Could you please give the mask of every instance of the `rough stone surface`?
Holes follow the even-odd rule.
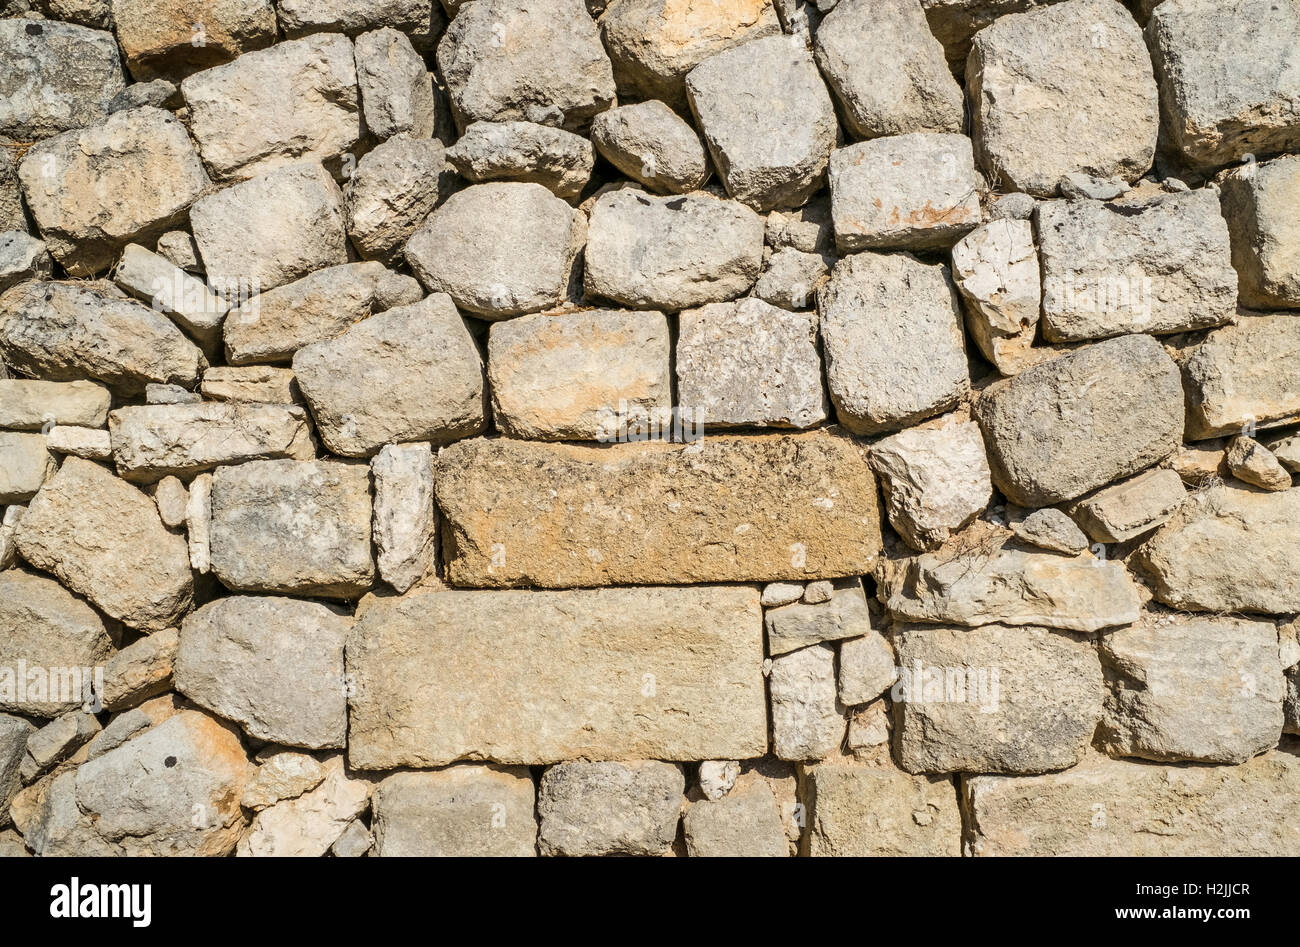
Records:
[[[682,770],[676,764],[654,761],[616,762],[574,762],[561,763],[545,770],[538,791],[539,847],[542,855],[584,856],[605,855],[665,855],[676,837],[685,786]]]
[[[92,123],[105,116],[110,102],[125,86],[118,48],[112,33],[71,24],[32,19],[14,18],[0,20],[0,123],[0,134],[28,141],[37,140]]]
[[[16,430],[38,430],[48,425],[71,425],[89,427],[104,427],[111,401],[110,392],[100,385],[87,381],[57,382],[21,379],[0,379],[0,428]]]
[[[1049,507],[1011,518],[1010,527],[1018,539],[1044,549],[1074,555],[1089,548],[1089,539],[1070,517],[1060,510]]]
[[[1176,472],[1168,469],[1155,469],[1107,487],[1082,499],[1071,507],[1070,511],[1075,520],[1094,540],[1104,543],[1124,542],[1150,531],[1170,519],[1186,500],[1186,492],[1181,479]]]
[[[160,3],[155,0],[111,0],[113,24],[132,76],[139,82],[162,77],[176,79],[208,67],[228,62],[245,52],[271,45],[276,39],[276,11],[270,0],[194,0]],[[201,34],[195,27],[202,23]]]
[[[1040,315],[1042,292],[1039,258],[1032,227],[1028,220],[1001,218],[973,230],[954,245],[952,253],[953,278],[964,302],[967,330],[982,354],[1004,375],[1014,375],[1020,370],[1033,343]]]
[[[618,107],[602,112],[593,119],[591,130],[592,145],[616,168],[651,191],[659,193],[685,193],[702,187],[713,170],[705,146],[692,126],[661,101],[652,100]]]
[[[435,457],[428,443],[384,446],[370,463],[374,492],[372,533],[377,552],[377,565],[380,576],[400,593],[404,593],[420,580],[435,571],[437,559],[437,514],[434,502],[434,479]]]
[[[803,761],[823,759],[836,751],[845,735],[846,719],[838,702],[834,649],[826,644],[818,644],[773,658],[769,680],[772,728],[772,748],[777,757],[784,760]]]
[[[45,243],[19,230],[0,232],[0,292],[27,280],[38,279],[49,279],[53,271],[53,263]]]
[[[450,189],[443,145],[439,141],[398,136],[382,143],[361,158],[346,190],[347,231],[352,244],[363,258],[392,263],[400,256],[406,243]]]
[[[534,811],[536,792],[529,771],[522,767],[462,765],[431,772],[402,772],[387,777],[376,787],[373,799],[374,854],[379,857],[530,857],[536,854],[538,828]]]
[[[1236,324],[1212,332],[1181,364],[1187,402],[1186,435],[1189,440],[1200,440],[1250,429],[1256,423],[1284,423],[1300,419],[1300,329],[1300,322],[1289,314],[1254,314],[1243,316]]]
[[[343,757],[339,755],[326,760],[324,779],[317,787],[293,799],[275,804],[257,813],[248,831],[240,840],[236,854],[243,857],[322,857],[369,804],[372,786],[368,780],[351,778],[346,772]]]
[[[715,857],[738,858],[763,857],[788,857],[788,847],[778,802],[768,782],[756,773],[747,773],[738,780],[734,788],[723,797],[692,802],[683,817],[683,829],[687,852],[690,857]]]
[[[369,132],[380,139],[387,139],[399,134],[407,134],[413,139],[430,138],[436,129],[436,101],[430,76],[424,62],[406,35],[390,27],[358,35],[354,45],[357,79],[365,125]]]
[[[539,184],[566,200],[575,199],[590,180],[595,164],[593,144],[575,133],[535,123],[517,122],[476,122],[470,125],[453,147],[447,150],[446,159],[467,179],[474,182],[505,180]]]
[[[166,314],[174,321],[209,354],[214,354],[220,337],[222,322],[228,310],[226,301],[211,291],[203,280],[187,273],[163,257],[136,244],[128,244],[113,271],[113,281],[125,292],[155,309]]]
[[[103,707],[111,712],[127,710],[171,690],[179,637],[177,629],[171,628],[142,637],[132,644],[113,654],[104,665],[104,689],[102,699]]]
[[[47,448],[45,439],[41,434],[8,432],[0,432],[0,503],[11,504],[27,502],[56,471],[56,461]]]
[[[804,843],[804,853],[812,857],[955,856],[961,854],[960,841],[962,821],[954,782],[948,777],[911,775],[892,766],[869,766],[838,759],[807,768],[800,786],[808,818],[808,830]]]
[[[1222,211],[1231,233],[1232,263],[1238,275],[1239,298],[1243,305],[1259,308],[1300,309],[1300,226],[1292,210],[1300,199],[1300,156],[1295,155],[1250,165],[1222,177]]]
[[[764,617],[769,656],[776,656],[814,644],[867,635],[877,624],[869,613],[868,604],[859,578],[836,580],[827,599],[814,603],[803,601],[769,608]]]

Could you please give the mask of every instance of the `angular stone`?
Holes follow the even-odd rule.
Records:
[[[27,430],[38,430],[49,425],[72,425],[88,427],[104,427],[111,402],[111,393],[100,385],[87,381],[57,382],[21,379],[0,379],[0,429]]]
[[[860,578],[836,580],[830,599],[819,603],[796,602],[768,609],[764,618],[769,656],[776,656],[815,644],[870,634],[874,626]]]
[[[348,827],[369,805],[372,788],[370,780],[350,778],[345,769],[343,755],[338,755],[325,760],[323,781],[315,788],[295,798],[275,804],[258,812],[247,832],[240,840],[235,854],[241,857],[323,857]]]
[[[1020,12],[1036,6],[1044,6],[1061,0],[921,0],[931,31],[942,44],[952,71],[959,77],[963,74],[972,39],[977,32],[1007,13]]]
[[[679,314],[676,364],[678,403],[693,410],[709,427],[814,427],[826,419],[829,405],[822,383],[821,359],[817,346],[817,321],[814,313],[798,314],[779,309],[759,299],[749,298],[733,302],[711,304]]]
[[[591,447],[477,439],[446,447],[440,454],[437,489],[450,582],[461,585],[563,587],[598,585],[793,580],[869,573],[882,544],[876,487],[861,446],[850,438],[820,431],[805,434],[707,437],[691,445],[655,443]]]
[[[300,278],[318,269],[347,262],[347,241],[345,233],[342,194],[335,182],[320,164],[305,162],[284,167],[226,188],[197,201],[191,209],[191,221],[210,284],[221,293],[245,296],[265,291]]]
[[[256,766],[251,767],[241,800],[242,807],[257,811],[266,808],[283,800],[296,798],[320,785],[326,775],[326,767],[314,755],[292,751],[277,751],[272,747],[259,752],[255,758]]]
[[[1093,646],[1085,636],[1033,626],[1017,627],[994,624],[977,627],[894,625],[892,638],[902,676],[894,695],[895,746],[900,765],[910,772],[1038,773],[1073,766],[1085,756],[1101,716],[1104,691],[1102,670]]]
[[[340,32],[351,35],[387,26],[408,34],[422,52],[429,51],[432,41],[445,25],[446,19],[436,0],[278,0],[276,5],[280,27],[287,37],[295,38],[318,32]]]
[[[874,629],[863,636],[842,641],[839,650],[838,699],[843,706],[853,706],[866,704],[881,696],[898,678],[897,660],[890,642],[881,631]]]
[[[436,129],[436,101],[430,74],[406,35],[389,27],[357,35],[354,46],[357,78],[365,125],[370,133],[382,140],[404,133],[415,139],[430,138]]]
[[[593,118],[590,138],[598,151],[621,172],[655,193],[684,193],[702,188],[712,170],[704,144],[694,129],[662,101],[652,100],[606,110]]]
[[[470,125],[458,141],[446,153],[447,160],[467,179],[474,182],[505,180],[540,184],[561,198],[571,200],[579,196],[591,177],[595,162],[595,154],[591,143],[580,136],[564,130],[530,122],[476,122]]]
[[[300,390],[312,410],[321,439],[332,453],[352,457],[370,456],[387,442],[424,441],[440,444],[476,434],[484,429],[486,407],[481,357],[466,325],[448,295],[436,294],[412,305],[399,307],[359,322],[335,339],[306,346],[294,355],[293,368]]]
[[[1176,366],[1154,338],[1144,335],[1131,335],[1096,343],[1042,363],[987,388],[976,402],[973,411],[984,434],[994,483],[1009,500],[1023,506],[1041,506],[1072,499],[1116,479],[1136,473],[1171,455],[1181,442],[1183,427],[1183,394]]]
[[[1004,375],[1014,375],[1019,371],[1035,337],[1042,301],[1040,266],[1032,228],[1028,220],[1001,218],[977,228],[956,243],[952,251],[952,273],[965,305],[967,329],[983,355]]]
[[[404,245],[451,189],[451,175],[446,165],[443,144],[433,139],[414,140],[400,135],[379,145],[362,157],[346,189],[347,230],[352,243],[363,258],[391,263],[400,256]]]
[[[275,10],[270,0],[166,0],[112,0],[113,21],[129,70],[137,82],[163,77],[178,79],[195,71],[230,61],[245,52],[271,45],[277,39]]]
[[[753,294],[768,303],[792,311],[808,309],[815,305],[815,293],[827,279],[835,259],[828,254],[806,253],[789,247],[775,251],[767,258],[762,275],[754,287]]]
[[[80,708],[84,700],[86,670],[102,665],[113,652],[112,641],[100,616],[88,605],[48,577],[16,569],[0,571],[0,710],[47,718]],[[40,672],[29,677],[22,670]]]
[[[192,604],[193,582],[184,538],[167,531],[151,498],[91,461],[67,457],[58,473],[31,502],[15,536],[20,554],[32,565],[56,575],[70,590],[86,598],[107,615],[146,633],[173,626]]]
[[[1039,625],[1049,628],[1088,632],[1137,620],[1140,594],[1122,563],[1096,559],[1086,554],[1068,559],[1023,548],[1005,532],[977,523],[935,552],[897,560],[883,560],[877,575],[879,597],[894,618],[917,622],[936,622],[975,626],[988,624]]]
[[[1168,459],[1165,463],[1178,474],[1185,484],[1195,487],[1203,485],[1214,479],[1224,479],[1230,476],[1226,463],[1225,451],[1226,443],[1223,439],[1216,439],[1195,444],[1181,446],[1175,455]]]
[[[371,469],[374,488],[373,537],[377,552],[379,575],[400,593],[404,593],[424,577],[434,573],[437,561],[437,514],[434,503],[434,479],[435,459],[429,444],[385,445],[372,460]]]
[[[1112,755],[1167,761],[1241,763],[1277,745],[1282,731],[1286,684],[1278,654],[1278,634],[1272,622],[1223,617],[1199,617],[1162,614],[1145,616],[1143,621],[1100,637],[1099,654],[1109,674],[1111,689],[1098,745]]]
[[[459,10],[437,47],[437,64],[446,84],[456,122],[463,128],[472,122],[524,120],[562,127],[573,132],[586,129],[593,115],[614,105],[615,89],[611,66],[594,23],[580,0],[543,0],[523,6],[510,0],[485,0]]]
[[[291,369],[257,365],[253,366],[221,366],[210,368],[204,373],[200,389],[202,396],[209,401],[228,402],[248,402],[268,404],[289,404],[299,400],[295,378]]]
[[[1154,469],[1103,489],[1082,499],[1070,508],[1070,513],[1081,527],[1097,542],[1108,543],[1124,542],[1150,531],[1170,519],[1182,505],[1187,495],[1178,473],[1168,469]]]
[[[1043,201],[1036,208],[1043,278],[1043,335],[1049,342],[1075,342],[1137,332],[1164,334],[1208,328],[1235,320],[1237,299],[1237,275],[1232,266],[1228,228],[1220,212],[1216,195],[1209,188],[1167,196],[1137,208],[1092,201]]]
[[[135,482],[153,482],[165,476],[189,477],[228,464],[236,464],[251,460],[314,460],[315,452],[306,411],[298,406],[228,402],[202,402],[197,404],[126,406],[109,414],[109,429],[118,475]]]
[[[1300,472],[1300,436],[1293,435],[1269,442],[1268,447],[1284,468],[1292,472]]]
[[[194,392],[175,384],[147,383],[145,387],[145,403],[151,405],[164,405],[193,404],[202,401],[202,396],[198,392]]]
[[[28,234],[29,226],[26,213],[23,206],[20,184],[17,175],[16,160],[10,146],[6,146],[0,141],[0,232]]]
[[[855,138],[864,139],[922,131],[961,133],[965,109],[961,90],[949,70],[940,43],[929,30],[919,0],[886,0],[882,3],[847,0],[825,16],[816,31],[814,47],[818,64],[841,106],[847,128]]]
[[[1159,124],[1158,94],[1150,59],[1139,28],[1126,9],[1114,0],[1072,0],[1003,17],[975,36],[966,69],[966,88],[971,107],[975,155],[983,171],[1000,189],[1024,191],[1036,196],[1052,196],[1062,174],[1079,171],[1100,177],[1118,176],[1131,183],[1147,171],[1153,160]]]
[[[683,817],[684,836],[689,857],[787,857],[789,853],[779,804],[768,782],[758,774],[752,772],[744,775],[730,793],[716,800],[706,799],[692,802]]]
[[[838,701],[835,668],[835,650],[828,645],[818,644],[782,655],[772,660],[769,681],[772,728],[772,750],[782,760],[801,761],[822,759],[834,753],[844,737],[846,721]]]
[[[1018,539],[1042,548],[1071,555],[1080,553],[1089,548],[1089,539],[1068,515],[1058,509],[1047,507],[1010,520],[1011,529]]]
[[[1282,614],[1300,611],[1300,563],[1293,554],[1294,534],[1300,523],[1300,489],[1271,493],[1226,483],[1190,495],[1177,515],[1167,522],[1138,550],[1135,562],[1151,576],[1157,600],[1178,609],[1229,612],[1241,611]]]
[[[571,313],[540,313],[492,325],[488,343],[488,377],[497,429],[509,436],[540,440],[623,440],[640,419],[670,419],[673,405],[670,365],[671,342],[668,321],[661,313],[595,309]]]
[[[0,21],[0,134],[29,142],[94,123],[106,115],[109,102],[126,86],[114,34],[51,20],[14,18]]]
[[[827,253],[833,249],[834,237],[830,197],[826,194],[822,194],[801,207],[790,211],[773,211],[767,215],[765,223],[765,243],[775,251],[794,249],[806,253]]]
[[[683,112],[686,105],[684,78],[693,68],[711,56],[754,39],[781,34],[781,27],[774,5],[764,0],[727,0],[715,3],[710,0],[611,0],[600,20],[602,37],[610,57],[620,98],[630,101],[660,99]]]
[[[104,665],[104,689],[102,700],[104,708],[112,713],[131,708],[172,689],[173,670],[178,649],[179,635],[176,629],[170,628],[141,638],[132,644],[114,653]]]
[[[803,844],[803,853],[813,857],[936,856],[957,856],[961,854],[962,819],[952,778],[944,776],[911,775],[893,766],[869,766],[838,759],[806,768],[801,790],[808,817],[808,831]]]
[[[93,715],[79,708],[55,719],[29,735],[20,773],[23,782],[29,784],[41,775],[71,757],[101,730],[101,725]]]
[[[162,78],[144,82],[137,82],[129,85],[110,102],[108,109],[110,114],[147,106],[155,108],[174,110],[183,107],[183,101],[177,85]]]
[[[732,299],[745,293],[757,279],[761,269],[764,220],[741,203],[700,195],[658,198],[628,189],[601,195],[591,210],[584,276],[586,294],[610,299],[631,307],[673,311]]]
[[[347,646],[347,671],[355,683],[350,700],[349,761],[356,768],[433,767],[464,759],[535,765],[576,758],[693,760],[755,757],[765,752],[767,734],[760,607],[754,587],[693,586],[680,588],[629,588],[562,591],[483,591],[416,589],[405,597],[366,599]],[[518,726],[521,713],[538,725]]]
[[[457,193],[440,206],[408,241],[405,253],[414,273],[433,292],[445,292],[463,309],[487,319],[501,319],[558,305],[564,301],[574,276],[575,263],[586,239],[586,221],[583,214],[538,184],[505,182],[475,185]]]
[[[677,764],[654,761],[618,762],[590,762],[574,761],[551,766],[542,776],[538,797],[540,854],[566,856],[637,855],[666,855],[676,837],[685,786],[682,770]]]
[[[829,393],[841,424],[855,433],[872,434],[905,427],[954,407],[970,390],[959,305],[945,266],[922,263],[910,255],[852,254],[836,264],[829,281],[817,292]],[[898,317],[899,311],[908,313],[906,320]]]
[[[203,269],[198,256],[198,250],[192,235],[188,231],[176,230],[165,233],[157,239],[156,252],[178,267],[189,272],[201,273]]]
[[[56,426],[49,429],[45,437],[46,447],[52,454],[71,455],[91,460],[107,461],[111,459],[111,440],[106,430],[69,426]]]
[[[830,185],[836,245],[841,253],[870,249],[925,249],[948,248],[983,220],[979,194],[984,184],[974,167],[970,141],[964,135],[917,132],[863,142],[834,150],[830,159]]]
[[[211,567],[223,584],[235,591],[291,594],[344,599],[357,597],[371,587],[374,577],[370,532],[372,509],[368,466],[328,460],[315,461],[267,460],[220,468],[213,474],[211,501]]]
[[[338,34],[319,34],[246,53],[234,61],[193,74],[180,85],[190,113],[190,127],[208,169],[217,180],[248,180],[297,162],[333,162],[356,143],[364,131],[352,41]]]
[[[55,474],[57,466],[54,458],[48,451],[44,436],[34,433],[0,432],[0,504],[24,503],[32,498],[46,481]]]
[[[53,262],[44,242],[19,230],[0,233],[0,292],[27,280],[51,278],[53,270]]]
[[[1300,777],[1300,761],[1294,743],[1239,766],[1162,766],[1111,759],[1092,753],[1079,765],[1063,772],[1031,777],[972,776],[962,781],[963,806],[970,815],[968,849],[975,856],[1001,855],[1215,857],[1293,854],[1300,839],[1294,793],[1290,789]]]
[[[1292,477],[1275,456],[1252,438],[1239,434],[1230,441],[1226,453],[1225,461],[1232,474],[1238,479],[1266,490],[1288,490],[1292,484]]]
[[[212,474],[200,474],[190,485],[186,514],[187,542],[189,558],[193,569],[201,574],[207,574],[210,570],[210,536],[212,509],[211,498]]]
[[[388,776],[376,788],[373,800],[374,855],[381,857],[535,857],[538,825],[534,814],[536,791],[527,768],[471,765],[460,765],[433,772],[402,772]]]
[[[1300,227],[1293,210],[1300,199],[1300,156],[1292,155],[1261,163],[1253,163],[1222,178],[1222,212],[1227,221],[1232,240],[1232,264],[1239,276],[1239,293],[1242,305],[1267,309],[1279,308],[1300,309]]]
[[[125,249],[113,273],[113,281],[125,292],[169,316],[179,325],[207,352],[214,352],[221,337],[221,324],[228,309],[227,302],[209,289],[203,280],[187,273],[161,256],[135,244],[130,244]]]
[[[1276,426],[1270,422],[1286,423],[1300,419],[1300,321],[1290,314],[1264,315],[1244,315],[1237,324],[1214,331],[1181,362],[1187,404],[1186,437],[1199,440],[1250,429],[1255,423]]]
[[[1190,165],[1204,169],[1228,164],[1246,155],[1294,151],[1300,144],[1300,75],[1294,67],[1294,39],[1300,28],[1300,7],[1292,0],[1273,2],[1266,0],[1165,0],[1153,13],[1145,31],[1160,88],[1161,105],[1171,141]]]
[[[0,825],[7,825],[10,821],[10,805],[22,786],[20,771],[29,737],[36,730],[33,725],[19,717],[0,714]]]

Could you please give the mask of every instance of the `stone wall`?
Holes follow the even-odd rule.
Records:
[[[1300,855],[1300,487],[1300,0],[386,0],[0,0],[0,855]]]

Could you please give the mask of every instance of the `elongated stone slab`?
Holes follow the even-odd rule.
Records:
[[[436,767],[464,759],[535,765],[567,760],[669,759],[677,761],[754,758],[767,750],[767,716],[763,667],[762,617],[758,590],[751,586],[698,586],[687,588],[629,588],[559,591],[482,591],[418,588],[403,598],[366,598],[348,641],[346,659],[350,694],[349,763],[354,768]]]
[[[442,510],[449,582],[463,586],[560,588],[622,584],[667,584],[846,577],[870,572],[882,543],[876,484],[863,445],[848,436],[822,431],[793,435],[707,437],[690,444],[652,442],[594,447],[480,438],[456,443],[440,452],[436,492]]]

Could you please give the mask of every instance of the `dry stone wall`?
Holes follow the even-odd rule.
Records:
[[[1300,855],[1300,316],[1300,0],[190,0],[0,0],[0,855],[693,855]]]

